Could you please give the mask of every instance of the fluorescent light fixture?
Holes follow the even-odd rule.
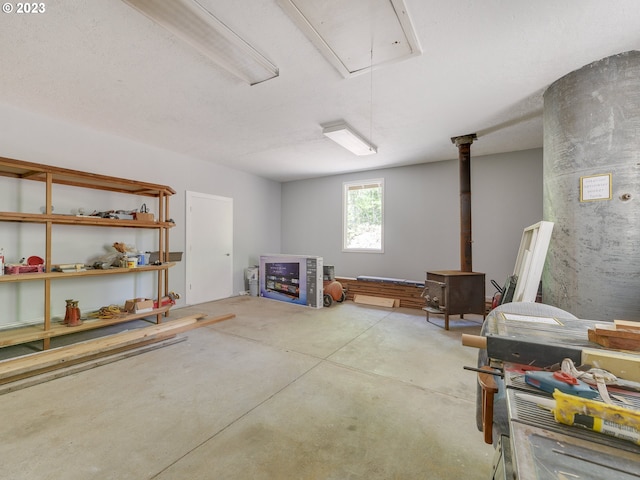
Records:
[[[229,72],[252,85],[277,77],[279,73],[278,68],[195,0],[122,0],[126,3],[189,44]]]
[[[369,155],[377,153],[377,149],[370,142],[353,130],[350,126],[345,123],[338,123],[324,126],[323,130],[323,134],[332,140],[353,153],[360,156],[365,155]]]

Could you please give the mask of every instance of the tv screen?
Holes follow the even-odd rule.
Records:
[[[276,263],[265,263],[265,287],[268,291],[280,293],[292,298],[300,298],[300,266],[299,262],[278,262]]]

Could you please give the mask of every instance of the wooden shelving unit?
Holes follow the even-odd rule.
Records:
[[[60,322],[52,321],[48,330],[35,326],[25,327],[7,330],[0,332],[0,348],[40,340],[45,340],[50,338],[94,329],[126,322],[155,315],[161,315],[169,311],[170,306],[166,306],[149,312],[122,315],[115,318],[105,319],[93,319],[83,320],[83,324],[73,327],[68,327]]]
[[[157,272],[157,299],[168,294],[168,271],[176,262],[168,262],[169,231],[174,225],[169,219],[169,197],[177,192],[167,186],[56,167],[0,157],[0,176],[29,181],[37,181],[45,183],[45,213],[0,212],[0,222],[38,223],[46,226],[45,272],[0,276],[0,284],[30,281],[44,281],[44,308],[42,325],[25,327],[6,330],[0,330],[0,347],[42,340],[44,350],[50,347],[50,338],[137,319],[156,316],[156,323],[160,323],[163,315],[167,315],[170,305],[149,312],[121,316],[106,320],[88,320],[78,327],[68,327],[51,319],[51,282],[69,278],[132,274],[153,271]],[[158,248],[161,264],[129,268],[114,268],[103,270],[90,270],[66,273],[52,272],[52,261],[53,225],[75,225],[79,226],[131,228],[156,230],[158,235]],[[53,214],[52,197],[55,184],[154,198],[157,202],[158,218],[154,221],[124,220],[85,216]]]

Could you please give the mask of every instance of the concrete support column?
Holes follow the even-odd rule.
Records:
[[[543,116],[544,126],[544,219],[555,223],[543,276],[543,302],[563,309],[581,318],[600,320],[627,319],[640,321],[640,194],[640,51],[631,51],[596,61],[557,80],[545,91]]]

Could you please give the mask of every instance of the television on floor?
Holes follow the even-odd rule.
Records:
[[[322,280],[323,270],[322,257],[301,255],[268,254],[270,255],[261,255],[259,276],[260,288],[260,296],[281,301],[318,308],[323,306],[322,298],[323,286]]]

